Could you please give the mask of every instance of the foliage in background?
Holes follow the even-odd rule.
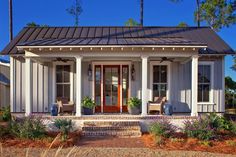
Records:
[[[72,122],[72,120],[62,119],[56,119],[54,122],[54,126],[58,128],[60,131],[61,135],[61,139],[62,141],[66,141],[66,140],[68,137],[70,131],[71,131],[73,127]]]
[[[82,106],[86,108],[93,109],[94,108],[96,104],[95,103],[90,97],[87,96],[83,98],[82,102]]]
[[[75,26],[78,26],[79,24],[79,16],[82,12],[83,11],[82,8],[80,0],[74,0],[75,2],[71,7],[66,9],[67,13],[71,15],[75,18]]]
[[[236,56],[233,57],[233,62],[234,62],[233,66],[230,68],[233,69],[234,71],[236,71]],[[235,53],[236,53],[236,50]],[[236,3],[236,2],[235,2]],[[236,5],[235,6],[236,6]],[[236,8],[236,7],[235,8]]]
[[[226,77],[225,78],[225,97],[226,107],[229,108],[233,108],[231,107],[235,108],[236,106],[236,83],[233,79],[232,81],[232,78],[228,76]]]
[[[131,108],[136,108],[134,107],[139,108],[140,107],[142,102],[141,99],[139,99],[135,97],[131,97],[128,101],[128,106]]]
[[[6,121],[10,121],[11,119],[11,117],[10,106],[6,106],[8,107],[3,107],[0,112],[0,122],[1,120]]]
[[[150,133],[154,135],[156,137],[160,136],[168,138],[174,135],[174,134],[177,130],[177,127],[172,124],[169,120],[165,119],[160,119],[162,120],[159,120],[155,122],[152,124],[151,125],[149,129]]]
[[[218,31],[224,27],[228,27],[236,23],[236,11],[233,3],[232,0],[204,0],[200,1],[200,6],[199,10],[200,16],[200,21],[204,21],[213,29],[217,31]],[[195,11],[195,18],[197,13]]]
[[[180,22],[178,25],[178,27],[189,27],[187,23],[183,22]]]
[[[139,26],[139,23],[133,19],[131,18],[130,18],[125,22],[125,26]]]
[[[213,128],[211,128],[210,121],[206,118],[201,118],[201,117],[196,120],[187,120],[184,122],[184,126],[183,131],[189,137],[197,138],[201,140],[208,140],[213,139],[215,135],[214,133],[215,133]]]
[[[29,139],[33,139],[42,138],[44,137],[46,132],[45,127],[45,126],[39,118],[26,117],[24,118],[19,120],[13,121],[11,123],[11,130],[12,134],[16,136],[16,137]]]
[[[49,27],[49,25],[43,24],[45,25],[40,25],[34,22],[29,22],[31,23],[27,23],[26,26],[29,27]]]

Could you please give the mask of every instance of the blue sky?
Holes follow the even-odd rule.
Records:
[[[74,0],[13,0],[14,36],[28,23],[33,21],[39,24],[46,24],[52,26],[69,26],[74,25],[74,19],[65,10],[72,5]],[[80,26],[122,26],[128,18],[133,18],[138,21],[139,19],[139,0],[82,0],[83,12],[80,17]],[[183,21],[192,26],[196,25],[193,19],[193,12],[195,8],[195,0],[185,0],[181,3],[177,4],[171,2],[167,0],[144,0],[144,26],[176,26],[178,23]],[[9,41],[8,24],[8,0],[0,0],[0,50],[2,50]],[[231,27],[222,29],[218,34],[234,49],[236,49],[236,25]],[[231,67],[233,63],[231,56],[227,56],[225,62],[226,76],[230,76],[236,81],[236,72],[232,71],[229,67]]]

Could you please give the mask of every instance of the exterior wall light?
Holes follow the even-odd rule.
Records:
[[[131,80],[134,81],[135,79],[135,71],[134,64],[132,64],[131,69]]]
[[[92,66],[93,65],[89,64],[88,71],[88,80],[91,81],[92,81]]]

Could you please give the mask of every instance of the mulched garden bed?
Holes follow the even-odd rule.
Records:
[[[193,138],[187,138],[184,134],[178,133],[172,138],[163,138],[161,144],[156,144],[155,138],[153,135],[149,134],[143,134],[142,138],[146,146],[153,149],[175,150],[179,150],[196,151],[208,152],[217,153],[232,154],[236,155],[236,137],[231,137],[233,136],[223,134],[218,136],[217,140],[203,141]]]
[[[4,138],[0,138],[0,143],[1,143],[3,147],[9,147],[13,146],[19,148],[26,148],[30,147],[41,148],[55,148],[62,147],[64,148],[71,147],[77,144],[77,140],[78,141],[80,137],[80,133],[74,132],[69,134],[68,138],[65,142],[61,141],[59,133],[55,132],[48,132],[44,138],[32,140],[28,139],[24,139],[16,138],[12,136],[5,136]]]

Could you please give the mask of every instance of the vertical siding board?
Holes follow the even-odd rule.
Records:
[[[21,112],[24,112],[25,110],[25,62],[22,62],[22,67],[21,65],[22,71],[21,69],[22,75],[22,83],[21,96],[22,104],[21,108]]]
[[[33,86],[32,84],[33,90],[32,89],[33,94],[33,98],[32,103],[33,101],[33,106],[32,110],[33,112],[37,112],[38,98],[38,89],[37,91],[38,86],[36,85],[38,85],[37,74],[38,70],[37,72],[37,65],[38,67],[37,63],[32,62],[34,63],[32,63],[33,67],[32,69],[33,69],[32,73],[33,73],[32,79],[33,77]]]
[[[38,91],[38,112],[43,112],[43,87],[44,89],[43,82],[43,65],[39,64],[38,65],[38,78],[37,76],[38,82],[37,80],[38,84],[38,89],[37,87]]]
[[[50,88],[48,83],[49,81],[49,72],[48,68],[49,70],[48,66],[44,66],[44,69],[43,74],[44,72],[43,84],[44,88],[43,93],[43,106],[44,106],[43,110],[44,112],[48,112],[49,110],[49,104],[48,99],[49,95],[48,88]]]
[[[16,84],[15,88],[16,86],[15,92],[16,90],[16,96],[15,94],[16,98],[16,105],[15,110],[16,112],[20,112],[21,100],[21,81],[22,83],[21,74],[21,64],[19,60],[16,60],[16,80],[15,78],[16,82]]]

